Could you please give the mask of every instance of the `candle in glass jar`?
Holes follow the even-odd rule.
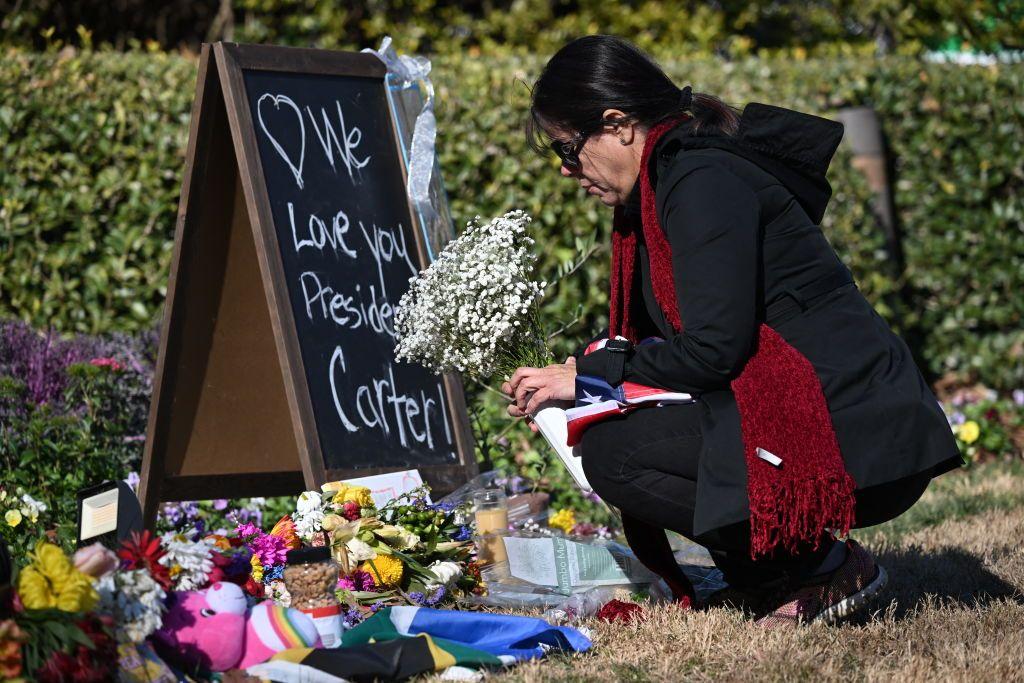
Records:
[[[507,500],[503,490],[499,489],[485,489],[474,494],[474,512],[478,536],[478,560],[483,564],[506,561],[507,557],[502,537],[493,533],[507,530],[508,524],[508,511]]]

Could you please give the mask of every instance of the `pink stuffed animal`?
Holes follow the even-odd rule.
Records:
[[[182,667],[220,672],[235,668],[244,668],[265,661],[277,652],[294,647],[317,647],[321,645],[319,635],[311,618],[299,610],[281,607],[270,602],[262,602],[249,609],[242,589],[234,583],[218,582],[203,591],[170,593],[162,628],[153,635],[163,655]]]

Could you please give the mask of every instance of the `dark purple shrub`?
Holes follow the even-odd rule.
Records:
[[[69,364],[83,360],[75,349],[51,332],[40,334],[19,320],[1,320],[0,325],[0,376],[12,377],[24,383],[28,400],[35,404],[54,403],[60,399],[67,382],[66,368]]]

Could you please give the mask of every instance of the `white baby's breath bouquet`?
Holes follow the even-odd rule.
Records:
[[[401,299],[394,318],[397,339],[396,359],[417,362],[437,373],[455,371],[481,382],[496,374],[506,378],[519,366],[545,366],[552,360],[540,322],[539,302],[548,283],[531,279],[537,256],[533,251],[534,240],[526,234],[531,217],[522,210],[513,210],[482,225],[479,216],[469,222],[460,236],[448,243],[434,262],[416,277],[410,278],[410,289]]]
[[[395,314],[396,358],[416,362],[437,373],[456,371],[488,388],[485,380],[496,374],[506,379],[520,366],[544,367],[553,361],[539,313],[539,304],[548,282],[531,279],[537,257],[533,250],[534,240],[526,234],[531,217],[519,209],[482,224],[476,217],[461,235],[447,245],[432,265],[410,280],[410,289],[402,298]],[[591,491],[575,449],[567,445],[565,411],[552,402],[541,406],[531,417],[584,493]],[[586,252],[578,263],[566,262],[559,269],[559,278],[569,275],[593,252],[593,241],[577,240],[577,250]]]

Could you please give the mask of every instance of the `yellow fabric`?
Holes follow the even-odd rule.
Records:
[[[430,651],[435,664],[435,670],[440,671],[452,666],[456,665],[456,659],[448,652],[436,646],[432,638],[427,634],[418,634],[417,637],[422,637],[426,639]]]
[[[284,661],[297,664],[301,663],[315,648],[291,648],[277,653],[271,657],[271,661]]]

